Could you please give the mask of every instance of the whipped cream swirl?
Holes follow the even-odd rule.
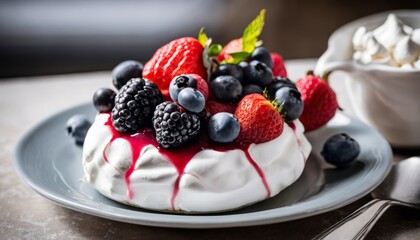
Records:
[[[404,69],[420,69],[420,29],[414,29],[404,23],[393,14],[389,14],[386,21],[380,26],[370,31],[364,26],[358,28],[355,32],[353,36],[352,42],[354,50],[353,59],[363,64],[380,64],[387,65]]]

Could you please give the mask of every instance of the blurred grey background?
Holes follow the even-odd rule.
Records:
[[[337,28],[352,20],[375,13],[395,9],[420,9],[420,1],[407,0],[389,1],[354,0],[350,1],[330,0],[307,1],[301,0],[230,0],[141,0],[135,1],[119,0],[3,0],[0,3],[0,78],[106,70],[110,70],[122,60],[135,59],[145,63],[160,46],[176,38],[184,36],[196,36],[201,27],[205,27],[207,34],[213,38],[214,42],[225,44],[230,40],[241,36],[243,28],[257,15],[262,8],[267,8],[266,23],[262,38],[266,47],[281,54],[287,59],[296,58],[319,57],[326,48],[329,35]]]

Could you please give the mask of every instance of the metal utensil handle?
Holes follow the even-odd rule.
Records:
[[[337,240],[335,239],[350,240],[363,239],[371,229],[380,217],[394,202],[389,200],[372,200],[342,220],[327,229],[312,239],[322,239],[326,240],[328,239]]]

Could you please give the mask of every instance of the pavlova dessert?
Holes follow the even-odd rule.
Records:
[[[83,147],[83,166],[86,181],[105,196],[126,204],[152,210],[189,213],[202,213],[226,211],[243,207],[274,196],[297,180],[302,172],[311,150],[311,146],[303,132],[316,129],[326,124],[334,115],[338,107],[335,94],[325,81],[318,77],[309,74],[295,84],[289,80],[281,56],[266,49],[258,39],[263,27],[265,9],[245,29],[242,37],[232,41],[224,47],[213,43],[201,29],[198,38],[186,37],[177,39],[161,47],[145,65],[135,61],[125,61],[113,69],[113,84],[118,91],[107,88],[100,88],[94,94],[93,101],[98,113],[84,140]],[[332,144],[332,150],[326,150],[326,154],[337,151],[337,144]],[[68,131],[74,133],[74,125],[69,124]],[[334,143],[344,140],[341,136]]]

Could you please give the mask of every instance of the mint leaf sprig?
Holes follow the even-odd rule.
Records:
[[[197,38],[200,44],[204,47],[206,47],[207,42],[209,39],[207,35],[204,31],[204,27],[202,27],[199,32],[198,34],[198,38]]]
[[[265,23],[265,16],[266,10],[262,9],[257,17],[244,29],[242,37],[242,51],[240,52],[231,53],[232,58],[226,59],[221,63],[231,63],[236,64],[242,61],[247,59],[252,53],[256,47],[262,45],[262,41],[259,41],[258,38],[261,34]]]
[[[265,20],[265,16],[266,10],[262,9],[259,14],[244,30],[242,38],[242,43],[243,51],[251,54],[255,47],[258,40],[258,38],[261,34],[264,26]]]

